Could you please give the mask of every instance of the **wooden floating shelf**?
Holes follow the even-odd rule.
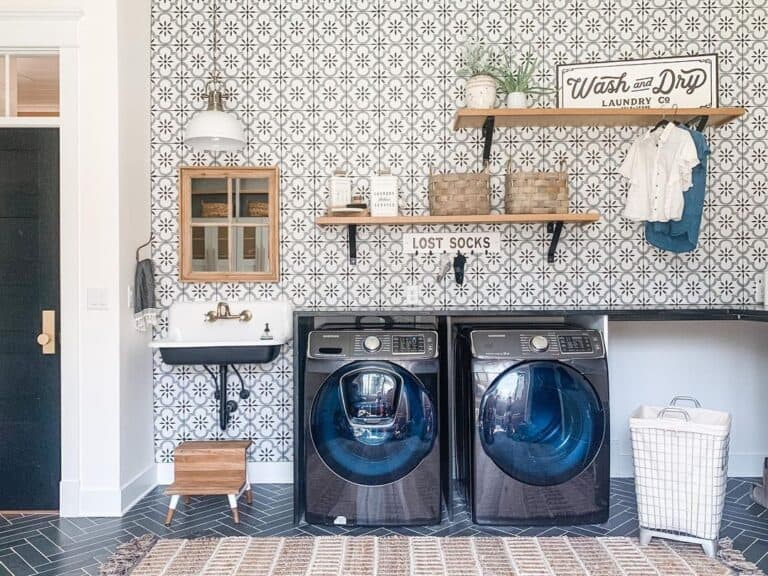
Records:
[[[427,215],[386,217],[358,216],[323,216],[316,219],[316,225],[346,225],[348,229],[349,259],[352,264],[356,264],[357,248],[357,242],[356,237],[358,225],[436,225],[537,223],[546,223],[548,232],[552,234],[546,260],[550,263],[555,262],[555,255],[564,224],[586,224],[600,220],[600,213],[590,212],[577,214],[504,214],[449,216],[431,216]]]
[[[517,109],[505,108],[483,109],[458,109],[454,117],[454,130],[469,128],[481,128],[489,117],[495,118],[495,127],[556,126],[576,127],[581,126],[652,126],[663,118],[671,119],[676,118],[684,122],[698,116],[707,116],[707,126],[721,126],[736,119],[746,113],[744,108],[729,107],[725,108],[649,108],[645,109],[623,108],[610,109],[594,108],[527,108]]]
[[[316,219],[316,225],[412,225],[475,224],[531,223],[545,223],[558,222],[584,224],[598,221],[601,215],[597,213],[582,213],[578,214],[501,214],[454,216],[432,216],[428,215],[412,216],[381,217],[329,216],[321,216]]]

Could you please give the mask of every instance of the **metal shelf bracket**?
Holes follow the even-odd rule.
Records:
[[[356,240],[357,224],[347,224],[348,236],[348,241],[349,261],[351,265],[356,265],[357,248]]]
[[[488,116],[485,120],[482,127],[482,134],[484,139],[483,150],[483,166],[486,166],[490,161],[491,149],[493,141],[494,128],[495,120],[495,116]]]
[[[547,224],[547,231],[551,236],[547,259],[548,263],[554,263],[557,249],[561,235],[563,226],[563,221],[559,221],[555,222],[551,222]]]

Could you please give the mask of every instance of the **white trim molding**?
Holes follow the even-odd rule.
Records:
[[[67,9],[0,9],[0,20],[55,20],[59,21],[64,20],[79,20],[84,14],[83,10],[74,7]]]
[[[152,464],[124,484],[121,489],[121,513],[124,514],[144,497],[148,493],[157,486],[157,468],[155,464]]]
[[[73,47],[78,45],[78,24],[83,15],[83,11],[75,8],[69,9],[46,9],[32,10],[4,9],[0,8],[0,48],[7,49],[36,49]]]

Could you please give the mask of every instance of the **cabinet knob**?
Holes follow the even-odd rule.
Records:
[[[41,346],[45,346],[49,344],[52,340],[52,338],[49,334],[43,333],[42,333],[37,336],[37,343]]]

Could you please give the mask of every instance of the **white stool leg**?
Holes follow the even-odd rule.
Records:
[[[168,510],[165,521],[166,526],[169,526],[171,523],[180,498],[180,495],[172,495],[170,501]]]
[[[246,464],[246,480],[245,489],[246,501],[250,506],[253,502],[253,497],[251,484],[251,480],[248,473],[247,461]]]
[[[237,494],[228,494],[227,496],[229,503],[229,505],[232,511],[234,523],[239,524],[239,513],[237,501]]]

